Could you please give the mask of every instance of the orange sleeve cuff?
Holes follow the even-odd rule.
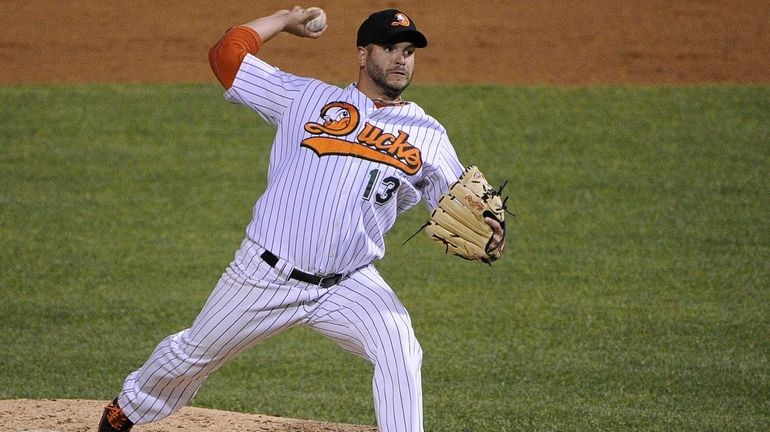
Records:
[[[261,46],[262,41],[259,35],[254,29],[244,26],[237,26],[229,29],[225,34],[209,51],[209,59],[210,65],[214,74],[222,85],[227,89],[231,88],[241,64],[247,54],[256,54]]]

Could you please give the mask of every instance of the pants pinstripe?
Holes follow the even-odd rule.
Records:
[[[295,325],[304,325],[333,340],[343,349],[370,360],[374,365],[373,388],[375,409],[380,432],[403,432],[422,431],[422,396],[420,372],[422,352],[414,333],[409,315],[395,294],[371,265],[359,269],[337,285],[329,288],[314,286],[288,278],[292,266],[281,260],[273,269],[259,258],[263,248],[245,239],[233,262],[223,274],[208,300],[191,327],[162,340],[144,365],[126,378],[118,402],[132,422],[140,424],[161,420],[186,405],[211,373],[248,348]]]

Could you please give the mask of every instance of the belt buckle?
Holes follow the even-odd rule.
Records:
[[[340,277],[341,276],[337,274],[334,274],[330,275],[316,275],[319,279],[318,285],[324,288],[327,288],[337,283]],[[327,282],[332,282],[328,284],[327,283]]]

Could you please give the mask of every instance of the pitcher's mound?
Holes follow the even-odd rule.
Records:
[[[376,432],[376,427],[310,421],[222,411],[190,407],[185,407],[177,413],[157,423],[135,426],[132,431],[141,432],[169,432],[190,431],[233,432],[237,431],[260,432],[270,431],[281,432]],[[95,431],[103,409],[108,401],[78,400],[0,400],[0,432],[88,432]]]

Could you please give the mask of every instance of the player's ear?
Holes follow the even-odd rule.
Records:
[[[359,67],[362,68],[365,66],[367,60],[368,52],[366,48],[362,47],[358,47],[358,57]]]

